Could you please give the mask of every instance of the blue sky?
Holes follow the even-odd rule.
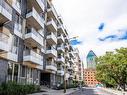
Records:
[[[86,61],[86,56],[89,51],[89,50],[93,50],[97,56],[103,55],[106,51],[111,51],[117,48],[123,47],[127,47],[127,0],[63,0],[65,1],[59,0],[53,0],[53,2],[59,14],[63,17],[64,23],[69,31],[70,37],[77,36],[79,36],[79,41],[83,41],[82,42],[81,44],[77,46],[79,48],[80,52],[80,54],[84,62]]]

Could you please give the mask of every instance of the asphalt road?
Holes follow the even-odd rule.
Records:
[[[86,87],[88,88],[84,88],[81,90],[75,91],[74,93],[68,94],[71,95],[116,95],[102,90],[98,88],[94,88]]]

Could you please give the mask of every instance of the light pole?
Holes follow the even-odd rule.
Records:
[[[66,72],[67,74],[66,70],[67,72],[66,67],[67,61],[65,56],[67,53],[66,51],[64,55],[65,60],[64,67],[64,93],[66,93],[66,88],[67,82],[66,84],[67,81],[67,79]],[[75,39],[79,37],[77,36],[73,37],[68,39],[68,40]],[[66,42],[63,43],[66,44]]]

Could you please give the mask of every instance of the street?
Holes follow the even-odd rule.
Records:
[[[81,90],[83,91],[79,90],[74,92],[70,94],[67,95],[116,95],[102,90],[98,88],[94,88],[86,87]]]

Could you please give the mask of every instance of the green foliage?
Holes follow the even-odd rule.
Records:
[[[125,90],[125,84],[127,84],[127,48],[119,48],[121,49],[116,49],[116,51],[114,52],[105,52],[107,53],[103,56],[99,56],[101,57],[97,58],[97,64],[98,62],[96,69],[97,70],[96,75],[96,79],[101,82],[107,86],[116,87],[114,86],[118,85]]]
[[[77,88],[78,86],[78,84],[73,84],[75,83],[68,85],[67,83],[66,88],[66,89],[73,88]],[[64,84],[61,84],[57,89],[59,90],[64,89]]]
[[[1,85],[0,86],[0,95],[24,95],[32,93],[39,92],[40,91],[40,87],[36,85],[24,85],[18,84],[15,82],[7,82],[9,83],[4,83]]]

